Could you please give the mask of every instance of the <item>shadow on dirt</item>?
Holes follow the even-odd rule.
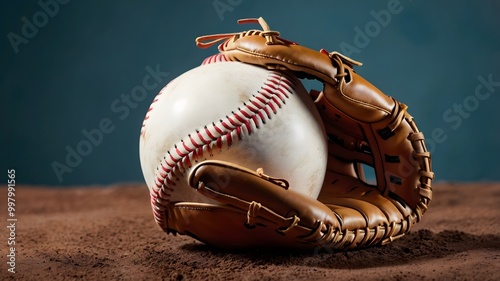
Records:
[[[210,259],[237,260],[255,265],[264,265],[268,264],[279,265],[296,265],[329,268],[350,269],[390,266],[405,264],[421,260],[437,259],[465,251],[483,249],[500,250],[500,235],[473,235],[458,231],[444,231],[436,234],[428,230],[420,230],[408,234],[402,238],[384,246],[379,246],[361,250],[342,252],[334,252],[324,249],[319,252],[301,252],[282,250],[264,250],[224,251],[202,244],[186,244],[181,247],[185,251],[202,255]]]

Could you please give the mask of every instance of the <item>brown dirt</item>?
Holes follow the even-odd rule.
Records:
[[[147,188],[143,185],[129,185],[60,189],[54,188],[18,186],[16,192],[16,274],[9,273],[6,256],[9,250],[7,244],[9,232],[4,226],[0,234],[2,247],[1,251],[0,280],[228,280],[477,280],[500,280],[500,184],[487,183],[461,184],[434,184],[434,199],[422,222],[416,225],[408,235],[388,245],[357,251],[321,254],[280,251],[262,251],[226,252],[212,248],[185,236],[166,236],[153,221]],[[0,199],[5,207],[7,189],[0,187]],[[1,208],[0,217],[6,226],[7,208]]]

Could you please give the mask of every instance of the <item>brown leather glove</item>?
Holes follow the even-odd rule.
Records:
[[[255,172],[234,164],[220,161],[205,161],[192,168],[189,178],[189,184],[205,196],[218,201],[219,205],[211,205],[182,202],[157,206],[169,214],[165,225],[167,231],[190,235],[209,244],[227,248],[239,248],[259,246],[268,247],[350,249],[386,243],[402,236],[409,231],[412,225],[420,220],[426,210],[432,195],[431,182],[433,178],[430,155],[424,144],[424,137],[407,111],[407,106],[384,94],[354,71],[352,66],[361,64],[336,52],[315,51],[279,37],[279,33],[271,30],[261,18],[239,21],[243,23],[260,23],[264,31],[254,30],[233,34],[223,34],[199,37],[196,41],[199,47],[205,48],[222,41],[219,47],[220,53],[207,59],[204,63],[212,63],[220,61],[237,61],[261,66],[274,70],[290,72],[301,78],[314,78],[324,83],[323,91],[311,93],[324,124],[328,137],[328,159],[327,172],[319,198],[311,198],[286,188],[286,181],[272,178],[260,172]],[[370,184],[366,182],[361,163],[373,167],[376,175],[376,184]]]

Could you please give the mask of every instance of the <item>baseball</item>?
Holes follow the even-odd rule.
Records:
[[[255,170],[261,167],[268,176],[286,179],[291,184],[289,188],[317,199],[322,186],[326,170],[327,154],[326,137],[323,126],[315,105],[298,79],[279,72],[267,70],[263,68],[237,62],[221,62],[197,67],[177,77],[162,89],[152,102],[144,121],[140,138],[140,161],[144,177],[151,193],[153,206],[158,199],[164,202],[194,202],[217,203],[201,195],[187,184],[186,179],[192,166],[207,159],[227,161]]]

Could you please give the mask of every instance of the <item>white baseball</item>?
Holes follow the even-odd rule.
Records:
[[[156,217],[161,216],[156,209],[166,202],[194,202],[217,203],[199,194],[188,185],[186,179],[192,166],[207,159],[228,161],[252,169],[263,168],[266,175],[286,179],[290,184],[290,188],[316,199],[322,187],[326,169],[327,155],[326,137],[322,123],[316,108],[299,80],[279,72],[270,71],[263,68],[237,62],[221,62],[197,67],[179,76],[164,87],[156,97],[150,107],[144,121],[140,139],[140,158],[143,175],[151,193],[153,207]]]

